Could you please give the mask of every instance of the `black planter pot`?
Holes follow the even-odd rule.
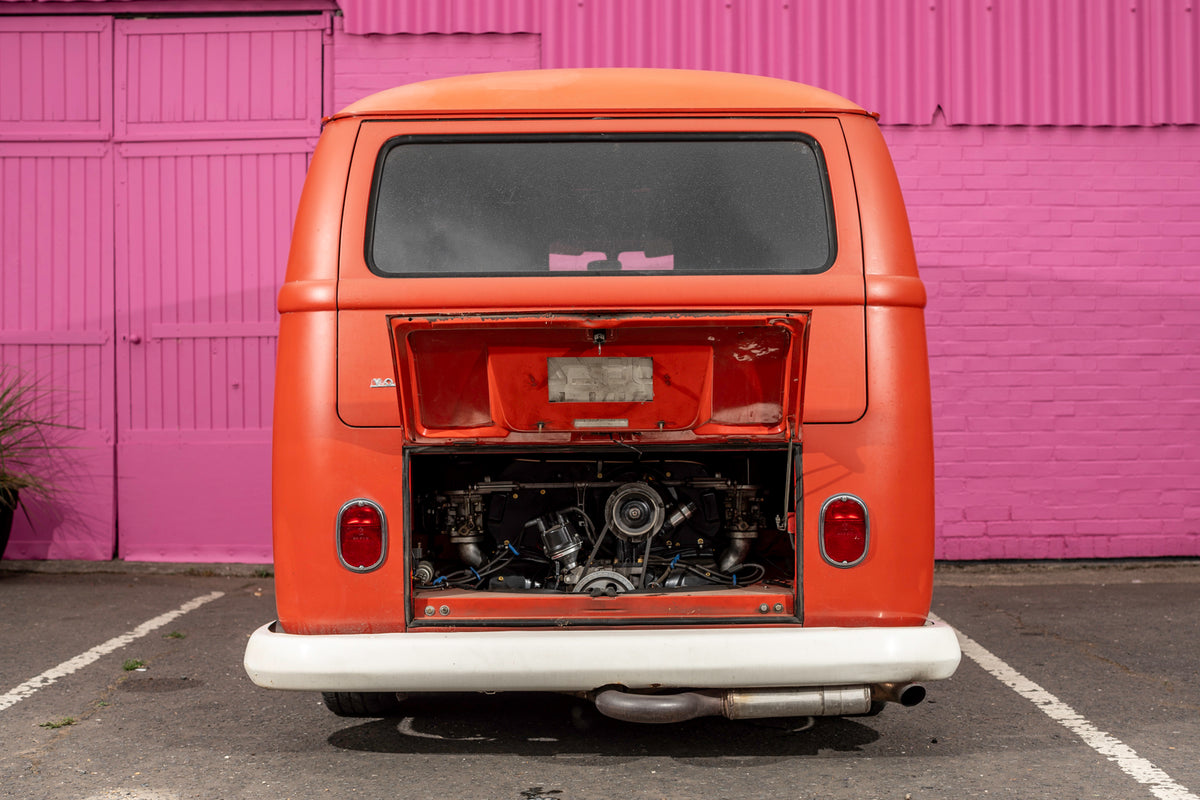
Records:
[[[0,491],[0,558],[2,558],[9,539],[16,509],[18,502],[17,492],[10,492]]]

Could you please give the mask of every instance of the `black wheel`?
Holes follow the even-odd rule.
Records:
[[[399,715],[401,708],[401,698],[396,693],[380,692],[323,692],[322,697],[327,708],[336,715],[344,717],[386,717]]]

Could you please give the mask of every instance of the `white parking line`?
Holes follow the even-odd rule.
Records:
[[[1134,750],[1106,732],[1100,730],[1069,706],[1037,684],[1025,677],[999,658],[956,629],[963,653],[986,671],[1040,708],[1049,717],[1074,733],[1090,747],[1118,765],[1130,777],[1149,788],[1150,792],[1160,800],[1200,800],[1185,787],[1177,783],[1161,769],[1137,754]]]
[[[101,658],[162,627],[179,617],[211,601],[222,597],[224,592],[216,591],[209,594],[198,597],[173,610],[153,618],[132,629],[64,662],[21,684],[0,697],[0,712],[35,693],[39,689],[49,685],[60,679],[77,671]]]

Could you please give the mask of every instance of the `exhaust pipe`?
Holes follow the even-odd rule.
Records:
[[[872,688],[865,685],[853,686],[771,689],[722,690],[668,694],[637,694],[615,689],[602,690],[595,697],[596,708],[604,715],[624,721],[655,724],[680,722],[706,716],[723,716],[730,719],[742,719],[799,716],[834,716],[866,714],[871,708]]]
[[[871,686],[871,697],[873,701],[893,702],[905,707],[912,707],[917,705],[925,699],[927,693],[923,685],[912,683],[884,683]]]

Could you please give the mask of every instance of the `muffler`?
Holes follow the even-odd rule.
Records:
[[[867,714],[872,701],[872,687],[866,685],[850,686],[699,691],[670,694],[638,694],[615,689],[600,691],[595,698],[595,705],[602,714],[622,721],[644,723],[675,723],[706,716],[722,716],[733,719],[803,716],[833,716]]]

